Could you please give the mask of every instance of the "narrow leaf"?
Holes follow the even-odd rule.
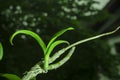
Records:
[[[3,50],[2,43],[0,43],[0,60],[2,60],[3,56]]]
[[[46,46],[41,37],[35,33],[31,31],[27,30],[20,30],[18,31],[17,31],[12,35],[10,39],[10,42],[13,46],[13,42],[12,42],[15,36],[19,34],[24,34],[29,35],[35,39],[36,41],[37,39],[37,41],[42,48],[45,55]]]
[[[64,40],[58,40],[54,42],[53,42],[50,47],[49,47],[46,55],[50,55],[50,54],[57,45],[64,43],[69,44],[69,42]]]
[[[44,68],[46,70],[47,70],[49,63],[49,57],[54,48],[58,45],[64,43],[69,44],[69,42],[64,40],[59,40],[54,42],[53,42],[50,47],[49,47],[47,52],[45,53],[47,53],[45,57]]]
[[[17,75],[11,74],[9,74],[5,73],[7,74],[3,74],[0,76],[7,78],[9,80],[21,80]]]
[[[51,44],[55,41],[56,38],[60,36],[64,33],[69,30],[73,30],[74,28],[73,27],[69,27],[69,28],[64,29],[58,32],[54,35],[50,41],[47,46],[47,48],[49,48]]]

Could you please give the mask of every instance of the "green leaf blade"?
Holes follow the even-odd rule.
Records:
[[[3,47],[1,42],[0,44],[0,60],[2,60],[3,56]]]
[[[3,74],[0,76],[7,78],[9,80],[21,80],[20,77],[16,76],[18,75],[11,74],[5,73],[7,74]]]
[[[49,64],[49,57],[54,48],[58,45],[64,43],[69,44],[69,42],[64,40],[59,40],[54,42],[53,42],[46,53],[47,53],[45,57],[44,69],[47,71]]]
[[[50,54],[56,46],[61,44],[65,43],[69,45],[69,42],[64,40],[58,40],[54,42],[53,42],[49,48],[46,55],[50,55]]]
[[[73,27],[69,27],[69,28],[64,29],[58,32],[54,35],[50,41],[47,46],[48,49],[50,46],[56,39],[57,38],[67,31],[70,30],[74,30],[74,28]]]
[[[17,31],[12,35],[10,39],[10,42],[13,46],[13,40],[16,35],[20,34],[24,34],[28,35],[32,37],[38,42],[42,49],[45,55],[46,46],[41,37],[35,33],[31,31],[27,30],[20,30],[18,31]]]

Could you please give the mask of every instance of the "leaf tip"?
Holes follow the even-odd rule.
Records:
[[[74,28],[73,27],[69,27],[68,30],[74,30]]]
[[[15,44],[11,43],[12,46]]]
[[[13,46],[14,45],[11,38],[10,39],[10,44]]]

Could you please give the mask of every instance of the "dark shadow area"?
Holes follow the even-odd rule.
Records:
[[[36,40],[29,36],[25,35],[20,35],[16,36],[13,42],[14,43],[13,47],[10,43],[9,40],[12,34],[16,31],[24,29],[26,30],[30,30],[38,34],[44,41],[47,44],[54,34],[60,30],[64,29],[68,27],[71,27],[76,28],[72,31],[69,31],[65,33],[57,39],[61,39],[69,41],[70,43],[71,44],[77,41],[97,35],[106,32],[114,30],[114,29],[120,25],[120,5],[119,7],[120,1],[118,0],[110,0],[103,9],[100,10],[92,6],[95,4],[99,5],[100,3],[94,0],[39,0],[7,0],[9,1],[0,0],[0,42],[2,42],[4,50],[4,56],[2,60],[1,62],[0,60],[0,73],[10,73],[18,75],[18,76],[23,77],[24,73],[27,71],[38,62],[43,59],[44,55],[42,50],[41,48],[36,41]],[[107,76],[108,80],[120,80],[120,70],[118,67],[120,64],[120,44],[118,43],[119,44],[113,43],[117,46],[116,48],[117,54],[115,55],[111,54],[110,49],[111,51],[111,48],[108,43],[108,40],[113,38],[114,37],[120,36],[120,31],[117,32],[109,36],[98,39],[91,41],[78,45],[74,53],[68,62],[67,61],[64,65],[57,69],[49,71],[47,74],[41,74],[37,76],[37,80],[103,80],[101,77]],[[61,45],[55,48],[55,49],[52,53],[52,55],[57,51],[61,49],[67,45]],[[66,54],[66,53],[58,59],[59,60],[61,60]],[[5,80],[2,78],[0,78],[0,80]],[[104,76],[99,76],[102,74]]]

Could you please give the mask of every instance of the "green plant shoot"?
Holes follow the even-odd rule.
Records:
[[[25,76],[21,79],[24,80],[29,80],[34,79],[37,75],[41,73],[45,73],[49,70],[52,70],[58,68],[64,64],[65,62],[69,60],[71,56],[74,52],[75,50],[75,46],[79,45],[79,44],[93,40],[104,36],[110,35],[114,33],[120,29],[120,26],[118,27],[114,30],[110,32],[105,33],[95,36],[85,39],[78,41],[62,49],[57,52],[51,57],[50,56],[51,53],[56,46],[60,44],[65,43],[69,44],[69,42],[64,40],[56,40],[57,38],[58,37],[64,33],[65,32],[69,30],[73,30],[73,28],[72,27],[65,29],[62,30],[55,34],[49,42],[47,46],[45,44],[41,38],[35,33],[31,31],[27,30],[20,30],[16,32],[11,36],[10,40],[11,44],[13,44],[12,42],[15,36],[22,33],[22,34],[26,34],[31,36],[35,39],[36,39],[39,44],[42,48],[44,53],[44,61],[42,61],[38,62],[35,66],[33,66],[29,72],[28,71],[26,75],[23,75]],[[58,58],[64,53],[68,50],[69,48],[70,50],[66,56],[61,60],[56,63],[52,64],[51,63],[55,61]],[[40,64],[42,64],[40,63],[44,64],[44,68],[42,68]]]
[[[73,30],[75,28],[70,27],[65,29],[64,29],[55,34],[49,42],[47,46],[45,44],[41,37],[35,33],[31,31],[27,30],[20,30],[16,32],[12,35],[10,39],[10,42],[13,46],[13,42],[12,42],[15,36],[19,34],[24,34],[29,35],[35,39],[41,47],[44,53],[44,70],[47,71],[48,71],[49,62],[49,58],[51,53],[56,46],[63,43],[69,44],[69,42],[64,40],[59,40],[55,41],[56,39],[64,33],[69,30]]]

